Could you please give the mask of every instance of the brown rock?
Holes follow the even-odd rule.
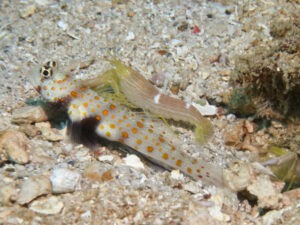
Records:
[[[36,177],[31,177],[23,182],[21,186],[21,190],[17,198],[17,202],[22,205],[30,202],[39,196],[51,193],[51,185],[50,180],[48,176],[34,176]]]
[[[25,134],[21,132],[14,130],[8,130],[3,133],[0,137],[0,151],[1,155],[2,155],[6,153],[7,159],[13,162],[20,164],[25,164],[29,162],[29,156],[28,151],[29,145],[29,141]]]
[[[34,123],[39,122],[48,121],[48,118],[44,110],[41,106],[25,106],[14,111],[12,115],[12,120],[10,120],[14,123],[20,124],[25,123]]]

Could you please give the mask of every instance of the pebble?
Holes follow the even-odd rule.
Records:
[[[226,132],[224,132],[224,141],[226,145],[230,146],[234,146],[238,149],[240,144],[242,144],[244,136],[245,136],[244,124],[244,120],[240,120],[236,122],[234,122],[232,123],[227,126]]]
[[[57,22],[58,27],[62,29],[64,31],[66,31],[68,27],[68,24],[61,20]]]
[[[101,182],[110,180],[114,178],[112,169],[110,169],[110,166],[105,166],[101,163],[97,162],[95,162],[87,166],[87,167],[84,172],[84,177],[88,178],[89,179],[99,181]]]
[[[20,124],[25,123],[32,123],[48,121],[48,118],[44,110],[41,106],[27,106],[20,108],[13,111],[12,117],[11,122],[12,120],[12,123]]]
[[[126,165],[134,168],[137,169],[143,170],[144,169],[144,165],[141,161],[140,158],[135,155],[129,155],[127,156],[123,159]]]
[[[280,193],[281,190],[276,189],[274,185],[271,181],[269,176],[265,175],[261,175],[257,177],[256,178],[256,179],[252,181],[251,185],[248,186],[247,189],[251,194],[255,195],[258,199],[258,205],[259,207],[271,209],[277,208],[281,205],[279,203],[282,197]]]
[[[64,139],[64,130],[59,130],[55,128],[51,128],[51,124],[48,122],[39,122],[41,123],[36,123],[35,125],[40,131],[42,135],[45,140],[52,141],[54,142],[59,141]]]
[[[237,192],[243,190],[250,184],[253,172],[249,164],[241,162],[234,162],[229,168],[224,171],[224,180],[228,187],[232,190]]]
[[[202,115],[206,116],[210,116],[217,115],[218,109],[216,106],[212,105],[210,105],[206,100],[206,104],[205,105],[201,105],[193,102],[192,104]]]
[[[50,179],[52,186],[52,192],[57,194],[58,193],[63,193],[74,192],[77,185],[78,184],[81,177],[80,173],[74,170],[72,170],[65,168],[57,168],[51,171]]]
[[[39,199],[35,201],[30,204],[29,209],[35,212],[46,215],[52,215],[60,213],[64,206],[63,202],[57,197],[55,196],[49,196],[51,197],[47,197]]]
[[[135,34],[134,33],[130,31],[130,33],[129,31],[125,39],[126,41],[130,41],[135,39]]]
[[[29,17],[34,14],[36,10],[36,6],[34,5],[29,5],[24,8],[20,10],[19,10],[21,18],[25,19],[25,18]]]
[[[27,204],[39,196],[51,193],[51,185],[50,180],[48,176],[41,175],[39,176],[30,177],[22,183],[20,192],[17,198],[17,202],[21,205]]]
[[[21,124],[19,128],[20,131],[24,133],[28,136],[30,137],[34,137],[40,134],[40,130],[35,126],[30,124]]]
[[[9,204],[13,198],[13,197],[15,194],[15,190],[16,190],[14,186],[15,185],[9,184],[10,185],[4,184],[6,185],[1,185],[0,188],[0,206],[2,206],[9,205]]]
[[[29,161],[29,155],[27,151],[28,151],[29,147],[29,141],[25,134],[21,132],[14,130],[6,130],[0,137],[0,155],[5,155],[5,153],[8,160],[18,164],[27,164]]]
[[[114,156],[112,155],[102,155],[104,156],[99,156],[98,159],[100,162],[106,162],[110,163],[114,160]]]
[[[170,175],[171,179],[172,179],[180,181],[184,181],[184,177],[186,177],[178,170],[172,170]]]

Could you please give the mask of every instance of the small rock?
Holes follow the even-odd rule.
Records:
[[[188,29],[188,23],[184,22],[179,26],[176,28],[180,31],[184,31]]]
[[[126,165],[134,168],[137,169],[143,170],[144,169],[144,165],[141,161],[140,158],[135,155],[129,155],[127,156],[123,159]]]
[[[53,170],[52,170],[50,178],[52,186],[52,192],[55,193],[66,193],[75,191],[76,186],[78,183],[81,177],[81,175],[76,171],[65,168],[57,168]]]
[[[29,209],[35,212],[46,215],[51,215],[60,213],[64,206],[63,202],[58,199],[60,198],[53,196],[49,196],[51,197],[47,197],[39,199],[35,201],[30,204]]]
[[[228,126],[224,135],[225,144],[229,146],[234,146],[239,149],[243,141],[244,136],[245,136],[244,124],[244,120],[240,120],[238,121],[229,125],[231,126]]]
[[[131,17],[135,16],[136,13],[133,11],[129,11],[127,14],[128,17]]]
[[[1,185],[0,188],[0,206],[6,206],[11,202],[12,198],[15,194],[15,189],[14,185],[10,185],[12,184],[8,185]]]
[[[212,74],[206,71],[204,71],[200,72],[200,74],[201,78],[205,80],[209,78],[211,75]]]
[[[114,178],[113,171],[109,168],[98,162],[96,162],[91,164],[85,169],[84,173],[84,177],[85,177],[92,180],[96,180],[101,182],[110,180]]]
[[[224,180],[228,187],[232,190],[237,192],[238,191],[244,190],[250,183],[254,172],[253,172],[251,166],[250,168],[249,164],[241,162],[234,162],[229,168],[224,171]]]
[[[130,31],[130,33],[129,31],[125,39],[126,41],[130,41],[135,39],[135,34],[134,33]]]
[[[99,156],[98,159],[100,162],[107,162],[111,163],[114,159],[114,156],[112,155],[102,155],[104,156]]]
[[[225,198],[224,195],[223,191],[219,190],[213,190],[214,193],[211,196],[210,200],[213,201],[214,205],[208,208],[210,215],[215,219],[219,221],[225,222],[229,222],[230,220],[230,216],[222,212],[222,207],[224,203]]]
[[[58,27],[62,29],[63,31],[67,30],[68,26],[68,24],[61,20],[57,22]]]
[[[46,140],[56,142],[54,141],[59,141],[64,139],[64,130],[59,130],[55,128],[51,128],[51,126],[49,122],[39,122],[41,123],[36,123],[35,125],[40,131],[44,139]]]
[[[249,121],[250,120],[245,120],[245,124],[244,125],[248,133],[253,133],[254,131],[254,123]]]
[[[35,0],[35,2],[39,5],[43,6],[47,6],[47,5],[51,4],[51,1],[49,0]]]
[[[22,124],[19,128],[20,131],[24,133],[28,136],[30,137],[34,137],[38,135],[40,132],[40,131],[36,126],[29,124]]]
[[[183,185],[183,190],[187,191],[193,194],[196,194],[201,192],[202,191],[203,191],[202,187],[198,184],[200,183],[193,182],[189,182],[184,184]]]
[[[267,212],[262,218],[263,224],[265,225],[269,225],[280,224],[279,220],[280,221],[282,221],[283,216],[283,212],[285,211],[279,210],[274,210]]]
[[[7,156],[8,160],[9,160],[18,164],[25,164],[29,162],[29,155],[27,151],[29,145],[29,141],[25,134],[21,132],[14,130],[8,130],[3,133],[0,137],[0,151],[1,155],[5,154],[6,152]]]
[[[212,105],[210,105],[206,100],[206,104],[205,105],[201,105],[193,102],[192,104],[202,115],[206,116],[210,116],[217,115],[218,109],[216,106]]]
[[[207,208],[207,207],[202,206],[202,207],[192,201],[191,201],[187,203],[188,205],[188,207],[186,211],[185,210],[185,215],[183,218],[183,223],[181,224],[208,224],[206,225],[220,224],[220,222],[214,219],[210,214]]]
[[[186,177],[178,170],[172,170],[170,176],[170,178],[176,180],[180,181],[184,181],[184,177]]]
[[[24,123],[32,123],[48,121],[48,118],[44,110],[41,106],[26,106],[13,111],[12,118],[11,122],[19,124]]]
[[[25,19],[25,18],[29,17],[34,14],[36,10],[36,6],[34,5],[29,5],[19,11],[20,13],[21,18]]]
[[[219,71],[219,74],[222,76],[226,77],[230,77],[231,75],[231,70],[226,69],[224,70]]]
[[[39,196],[51,193],[51,184],[48,176],[40,175],[42,176],[37,176],[31,177],[24,181],[21,186],[21,190],[17,198],[17,202],[22,205],[30,202]]]
[[[254,180],[252,184],[247,187],[247,190],[258,198],[258,206],[264,208],[268,208],[272,209],[279,208],[280,204],[278,203],[282,200],[282,195],[280,194],[280,190],[276,190],[273,183],[271,181],[269,176],[265,175],[260,175]]]

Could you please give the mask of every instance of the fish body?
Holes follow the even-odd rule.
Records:
[[[222,185],[222,168],[194,158],[183,152],[181,148],[180,140],[171,133],[169,128],[160,120],[149,117],[144,114],[131,111],[129,108],[104,95],[102,96],[93,90],[83,85],[81,81],[74,78],[66,73],[62,73],[55,69],[57,66],[55,62],[48,62],[40,69],[38,73],[34,74],[32,80],[35,87],[43,97],[45,99],[50,102],[64,102],[67,106],[67,112],[71,122],[79,122],[92,117],[96,121],[95,132],[99,137],[104,138],[110,141],[116,141],[135,149],[136,151],[166,168],[177,169],[188,175],[196,180],[203,180],[203,183],[218,185]]]

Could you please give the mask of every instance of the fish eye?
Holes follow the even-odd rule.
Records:
[[[43,66],[40,70],[40,73],[43,77],[44,78],[46,79],[52,76],[53,72],[52,73],[52,68],[47,66]]]

